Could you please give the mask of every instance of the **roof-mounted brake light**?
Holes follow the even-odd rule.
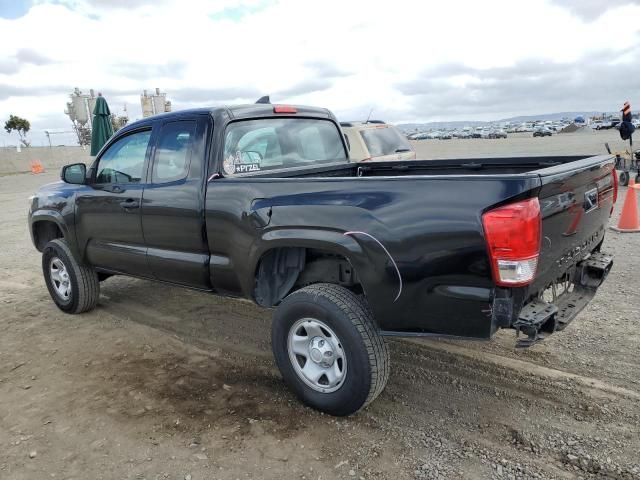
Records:
[[[297,113],[297,109],[295,107],[286,105],[275,105],[273,109],[274,113],[286,113],[293,114]]]

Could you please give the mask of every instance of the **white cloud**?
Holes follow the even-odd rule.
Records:
[[[272,101],[304,103],[329,107],[342,118],[363,117],[374,107],[376,117],[399,121],[453,118],[488,118],[514,113],[505,106],[477,101],[466,109],[465,103],[481,97],[490,85],[492,98],[500,98],[500,87],[512,101],[514,93],[527,96],[525,114],[557,110],[558,87],[544,82],[573,84],[561,106],[577,110],[614,110],[627,98],[638,105],[638,81],[630,76],[628,93],[623,82],[616,82],[616,87],[584,95],[579,87],[592,81],[580,72],[594,73],[594,57],[605,75],[628,74],[627,66],[640,64],[638,45],[640,29],[640,4],[617,0],[596,12],[591,1],[587,10],[574,0],[516,2],[507,0],[440,2],[408,1],[380,2],[365,1],[237,0],[204,1],[89,0],[37,1],[22,18],[0,20],[0,121],[12,113],[31,119],[35,144],[43,142],[42,130],[65,124],[64,107],[72,88],[101,90],[117,112],[126,100],[131,117],[140,117],[139,92],[159,87],[166,91],[176,108],[224,102],[248,102],[263,94],[272,94]],[[511,74],[517,83],[519,66],[527,67],[527,84],[536,85],[535,91],[520,91],[508,82]],[[459,68],[435,82],[430,77],[430,72],[450,66]],[[439,90],[452,105],[451,114],[437,99]],[[545,75],[546,66],[551,65],[554,75]],[[424,87],[434,89],[426,96]]]

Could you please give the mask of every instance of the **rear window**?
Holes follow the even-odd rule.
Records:
[[[405,151],[411,151],[412,149],[407,139],[398,132],[395,128],[389,127],[377,128],[361,130],[360,133],[366,145],[371,157],[383,156]]]
[[[327,120],[296,118],[268,118],[235,122],[228,125],[225,136],[223,170],[226,175],[233,175],[267,170],[305,166],[314,166],[327,163],[348,161],[340,133],[335,124]]]

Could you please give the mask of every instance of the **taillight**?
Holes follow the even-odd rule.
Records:
[[[540,205],[537,197],[503,206],[486,212],[482,217],[483,226],[495,283],[501,286],[521,286],[529,284],[535,277],[540,249],[541,237],[541,218]]]
[[[275,105],[273,109],[274,113],[288,113],[293,114],[297,113],[297,109],[296,108],[292,106],[282,105]]]

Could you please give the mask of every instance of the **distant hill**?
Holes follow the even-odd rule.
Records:
[[[586,118],[604,113],[606,114],[615,115],[608,112],[590,111],[574,111],[572,112],[566,112],[548,113],[533,115],[527,115],[512,117],[490,121],[447,121],[416,123],[406,123],[397,125],[401,130],[407,131],[437,129],[448,129],[461,128],[466,126],[473,127],[493,124],[512,123],[520,123],[534,121],[552,121],[566,119],[572,120],[578,116],[582,116]]]
[[[500,122],[523,122],[539,120],[546,121],[562,120],[564,118],[572,120],[578,116],[582,116],[586,118],[593,116],[604,114],[610,114],[610,112],[589,111],[587,112],[583,111],[579,112],[563,112],[543,114],[511,117],[497,121]]]

